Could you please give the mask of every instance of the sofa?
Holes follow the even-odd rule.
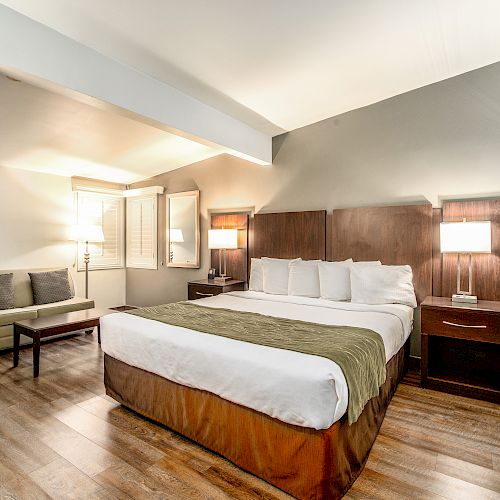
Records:
[[[36,272],[51,271],[55,269],[32,269],[28,270],[0,270],[0,274],[13,273],[14,289],[14,295],[15,309],[10,309],[0,310],[0,350],[7,349],[13,347],[13,323],[17,321],[53,315],[63,313],[94,308],[94,301],[74,296],[75,292],[74,285],[70,272],[69,275],[70,286],[73,296],[71,299],[54,303],[39,305],[34,305],[31,283],[29,272]],[[27,337],[21,336],[21,344],[27,344],[33,342]]]

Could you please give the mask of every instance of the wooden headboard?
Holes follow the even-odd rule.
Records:
[[[305,260],[326,259],[326,210],[314,211],[256,214],[253,223],[253,239],[251,255],[256,258],[265,257],[284,258],[288,259],[300,257]]]
[[[415,291],[419,303],[428,295],[432,295],[432,250],[433,234],[432,215],[432,204],[413,205],[369,208],[351,208],[334,210],[332,214],[328,216],[327,227],[327,259],[332,261],[343,260],[351,257],[356,261],[379,260],[384,264],[391,265],[409,264],[412,268]]]

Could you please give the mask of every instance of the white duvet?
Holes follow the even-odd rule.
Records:
[[[228,400],[250,408],[291,424],[318,429],[327,429],[347,411],[348,389],[342,370],[333,361],[317,356],[252,344],[169,325],[124,313],[118,313],[101,317],[102,350],[107,354],[130,365],[146,370],[183,385],[208,391]],[[195,301],[197,305],[247,311],[273,316],[333,325],[346,325],[369,328],[382,336],[388,361],[402,346],[412,330],[413,309],[402,305],[364,305],[310,298],[268,294],[261,292],[246,291],[228,293]]]

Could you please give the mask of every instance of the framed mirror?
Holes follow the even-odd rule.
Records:
[[[200,268],[200,238],[199,215],[199,191],[191,191],[187,192],[168,194],[166,199],[167,243],[167,267],[194,268]]]

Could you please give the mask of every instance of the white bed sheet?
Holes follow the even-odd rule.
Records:
[[[146,370],[183,385],[208,391],[228,400],[264,413],[287,423],[317,429],[326,429],[343,416],[347,409],[348,389],[343,372],[337,364],[327,358],[253,344],[181,328],[123,313],[118,313],[102,317],[101,322],[102,349],[105,353],[130,365]],[[228,293],[195,301],[197,305],[255,312],[267,315],[333,325],[348,325],[369,328],[380,334],[383,338],[387,361],[401,348],[412,330],[413,309],[402,305],[364,305],[302,297],[266,294],[262,292],[246,291]]]

